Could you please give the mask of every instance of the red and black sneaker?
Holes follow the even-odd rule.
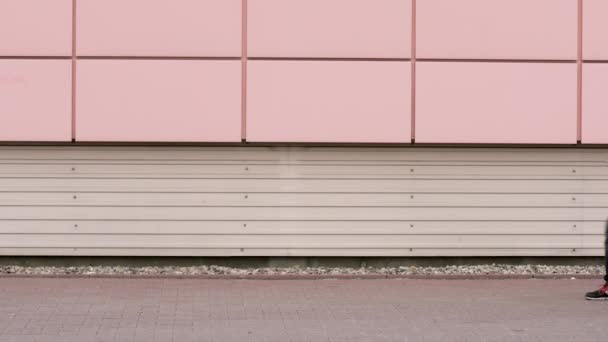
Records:
[[[608,300],[608,283],[605,284],[605,285],[600,288],[600,289],[595,291],[589,292],[586,294],[585,299],[590,300]]]

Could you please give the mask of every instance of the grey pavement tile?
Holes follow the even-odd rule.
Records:
[[[127,279],[41,278],[0,278],[0,342],[52,342],[57,341],[100,342],[173,341],[177,342],[202,341],[279,341],[284,342],[393,341],[397,342],[458,341],[474,342],[531,341],[606,341],[606,320],[608,316],[608,303],[585,302],[581,297],[584,292],[597,286],[597,281],[587,280],[274,280]]]

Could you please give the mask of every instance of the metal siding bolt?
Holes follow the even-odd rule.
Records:
[[[72,166],[71,171],[76,171],[76,169],[77,168],[73,167]]]
[[[244,248],[240,248],[240,251],[243,252],[244,252]]]
[[[77,195],[73,195],[73,199],[77,199]]]
[[[242,225],[244,226],[242,227],[245,227],[246,229],[247,225],[246,223]]]
[[[574,169],[573,168],[572,173],[576,173],[576,169]]]
[[[248,195],[244,195],[244,198],[247,199],[248,199]]]

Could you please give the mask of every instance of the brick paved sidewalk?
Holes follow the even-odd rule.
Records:
[[[15,341],[176,341],[465,341],[608,341],[608,302],[587,302],[582,299],[583,293],[600,285],[596,280],[271,280],[124,279],[76,279],[0,278],[0,342]]]

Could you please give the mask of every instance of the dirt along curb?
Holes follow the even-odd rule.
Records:
[[[0,273],[0,279],[5,278],[51,278],[56,279],[61,278],[72,279],[76,278],[103,279],[187,279],[210,280],[380,280],[389,279],[402,280],[412,279],[421,280],[425,279],[432,280],[501,280],[524,279],[552,279],[557,280],[602,279],[603,275],[581,274],[507,274],[492,274],[440,275],[386,275],[380,274],[350,275],[341,274],[331,275],[308,275],[304,274],[274,275],[258,274],[236,275],[229,274],[221,275],[189,275],[167,274],[155,274],[151,275],[139,274],[4,274]]]

